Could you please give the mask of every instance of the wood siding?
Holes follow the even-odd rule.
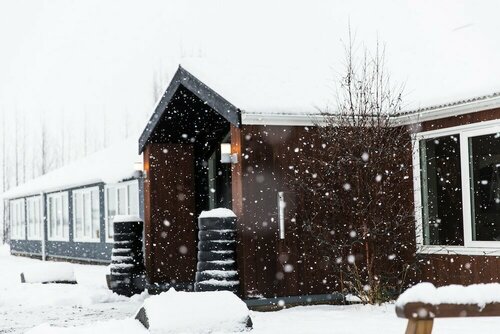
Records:
[[[414,127],[420,132],[440,129],[469,124],[485,121],[500,119],[500,108],[498,109],[493,109],[451,117],[430,121],[423,122],[418,124]]]
[[[418,279],[421,281],[431,282],[438,286],[453,284],[460,284],[465,285],[481,283],[485,283],[500,282],[500,257],[494,256],[477,256],[455,255],[421,255],[421,264],[419,267],[419,272]]]
[[[242,283],[243,296],[247,298],[259,296],[270,297],[331,293],[336,280],[327,261],[323,261],[320,256],[314,257],[316,245],[303,230],[301,223],[293,219],[293,214],[301,196],[289,190],[283,176],[298,157],[307,159],[307,153],[303,155],[291,154],[296,147],[302,147],[302,141],[311,135],[305,127],[243,126],[236,137],[232,136],[233,146],[236,140],[241,140],[241,160],[233,167],[233,203],[241,203],[241,212],[238,216],[239,220],[238,239],[239,237],[238,258]],[[284,191],[286,204],[285,239],[281,240],[279,236],[277,198],[278,191]],[[241,195],[234,189],[239,190],[238,178],[241,178]],[[294,269],[290,271],[285,270],[287,265]],[[238,204],[233,207],[239,211]]]
[[[146,172],[145,189],[145,230],[146,268],[149,280],[154,283],[192,284],[196,269],[196,224],[194,184],[194,150],[192,145],[186,144],[147,144],[144,154],[144,163]]]

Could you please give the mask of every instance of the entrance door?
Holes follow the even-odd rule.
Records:
[[[209,209],[220,208],[225,208],[232,209],[232,198],[231,175],[231,163],[221,163],[221,151],[219,146],[210,157],[208,161],[208,187]]]

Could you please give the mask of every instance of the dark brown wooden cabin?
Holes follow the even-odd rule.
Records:
[[[146,174],[144,189],[145,207],[145,240],[147,276],[150,282],[188,290],[194,282],[197,250],[197,218],[201,211],[217,207],[231,208],[238,217],[237,234],[237,262],[243,298],[266,298],[307,295],[330,296],[336,289],[336,279],[328,261],[319,256],[315,257],[315,242],[302,231],[299,223],[290,216],[300,199],[300,195],[289,192],[285,180],[285,172],[298,156],[290,152],[314,131],[310,120],[303,125],[282,120],[282,124],[274,120],[272,125],[243,123],[240,110],[180,66],[140,138],[139,146],[144,155],[144,167]],[[500,261],[498,256],[475,256],[458,255],[461,245],[439,245],[439,249],[426,246],[417,225],[416,249],[421,251],[421,256],[429,261],[424,263],[417,279],[434,281],[441,284],[498,281],[500,277]],[[411,126],[415,133],[423,134],[427,130],[491,120],[489,125],[497,128],[500,121],[500,109],[460,111],[460,116],[442,117],[450,114],[449,106],[445,106],[446,112],[431,110],[433,115],[429,118],[427,110],[401,115],[394,121]],[[285,236],[280,238],[277,199],[278,192],[284,192],[287,197]],[[220,165],[219,148],[222,142],[229,144],[238,161],[230,165]],[[414,205],[417,218],[421,219],[421,200],[415,197],[415,203],[410,199],[408,205]],[[292,262],[295,270],[288,272],[284,268]],[[417,165],[413,173],[421,175],[421,168]],[[461,269],[468,262],[470,273]],[[413,197],[414,189],[408,188],[409,198]],[[496,241],[496,247],[500,252],[500,241]],[[313,150],[302,154],[315,154]],[[415,182],[415,187],[420,189],[420,185]]]
[[[314,252],[315,246],[289,225],[286,227],[284,240],[279,237],[277,195],[279,191],[285,192],[287,199],[286,215],[291,213],[294,199],[287,191],[283,173],[293,162],[295,154],[289,154],[290,148],[298,147],[302,138],[311,130],[306,126],[242,124],[240,111],[184,69],[180,67],[140,139],[140,151],[144,151],[145,187],[145,207],[146,265],[148,277],[151,283],[170,284],[178,288],[188,288],[193,284],[196,270],[197,239],[196,222],[201,211],[217,207],[229,207],[238,215],[238,237],[237,260],[243,298],[331,294],[334,290],[333,277],[329,269],[329,263],[317,259],[311,260],[301,259],[301,254]],[[222,166],[217,155],[222,142],[230,143],[232,153],[237,155],[237,163]],[[294,263],[294,270],[288,273],[284,267],[290,263]],[[287,224],[293,224],[291,217],[285,217]]]

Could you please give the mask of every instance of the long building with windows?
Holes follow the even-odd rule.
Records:
[[[143,216],[142,172],[134,167],[142,160],[137,153],[135,140],[127,140],[30,181],[8,191],[3,194],[4,203],[8,209],[5,219],[9,227],[11,254],[91,262],[110,262],[113,243],[113,216],[118,215],[126,215]]]

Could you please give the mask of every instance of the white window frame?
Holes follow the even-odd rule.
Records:
[[[11,233],[11,239],[16,240],[26,240],[26,205],[24,197],[19,199],[11,200],[9,203],[9,214],[11,230],[10,235]],[[18,218],[19,218],[17,214],[19,209],[19,205],[21,208],[21,218],[19,221]],[[15,215],[16,217],[15,221],[14,219],[13,210],[17,213]]]
[[[42,196],[32,196],[27,198],[26,199],[26,211],[27,235],[27,240],[42,240],[43,227],[44,219],[42,209],[43,211],[42,204]],[[35,216],[33,217],[35,220],[34,225],[35,223],[35,229],[36,233],[31,233],[30,224],[30,208],[33,204],[34,208],[34,212]]]
[[[105,185],[104,191],[105,195],[105,224],[106,242],[113,242],[113,236],[110,236],[109,226],[108,222],[109,218],[108,213],[108,190],[114,190],[115,194],[116,204],[114,205],[118,206],[118,190],[125,188],[125,203],[126,215],[130,215],[131,210],[129,200],[130,195],[129,192],[129,185],[136,183],[137,185],[138,193],[137,191],[138,214],[140,213],[139,184],[139,180],[136,179],[128,181],[113,184],[109,184]]]
[[[470,183],[469,138],[484,135],[500,132],[500,120],[492,120],[465,125],[417,133],[412,135],[413,153],[413,168],[414,194],[416,229],[416,236],[417,252],[425,254],[436,254],[483,255],[500,256],[500,241],[472,241],[472,234],[471,198]],[[458,134],[460,139],[460,157],[461,173],[463,224],[464,224],[464,246],[432,245],[424,245],[423,231],[421,179],[421,168],[420,149],[419,144],[420,140],[451,135]]]
[[[67,190],[62,192],[52,193],[46,195],[46,199],[47,217],[46,221],[47,227],[47,240],[52,241],[69,241],[69,196]],[[56,227],[56,233],[51,237],[51,222],[50,218],[52,218],[51,212],[48,211],[52,209],[49,204],[51,198],[55,202],[60,201],[61,207],[61,233],[58,233]],[[68,205],[64,206],[65,199]],[[65,223],[66,222],[67,227],[65,230]],[[66,235],[64,234],[66,230]],[[56,224],[57,226],[57,219]]]
[[[73,240],[76,242],[86,242],[99,243],[101,238],[100,237],[102,232],[101,229],[101,207],[100,202],[101,196],[99,186],[95,186],[86,188],[78,189],[72,191],[72,202],[73,208],[72,212],[73,226]],[[90,224],[91,222],[90,230],[90,237],[85,235],[84,231],[85,229],[85,220],[83,217],[83,221],[82,232],[83,236],[78,237],[76,231],[77,226],[76,215],[76,199],[78,194],[82,194],[82,200],[84,195],[90,196]],[[92,217],[92,192],[97,192],[98,198],[97,197],[98,207],[98,218],[99,236],[94,236],[92,227],[94,224]]]

